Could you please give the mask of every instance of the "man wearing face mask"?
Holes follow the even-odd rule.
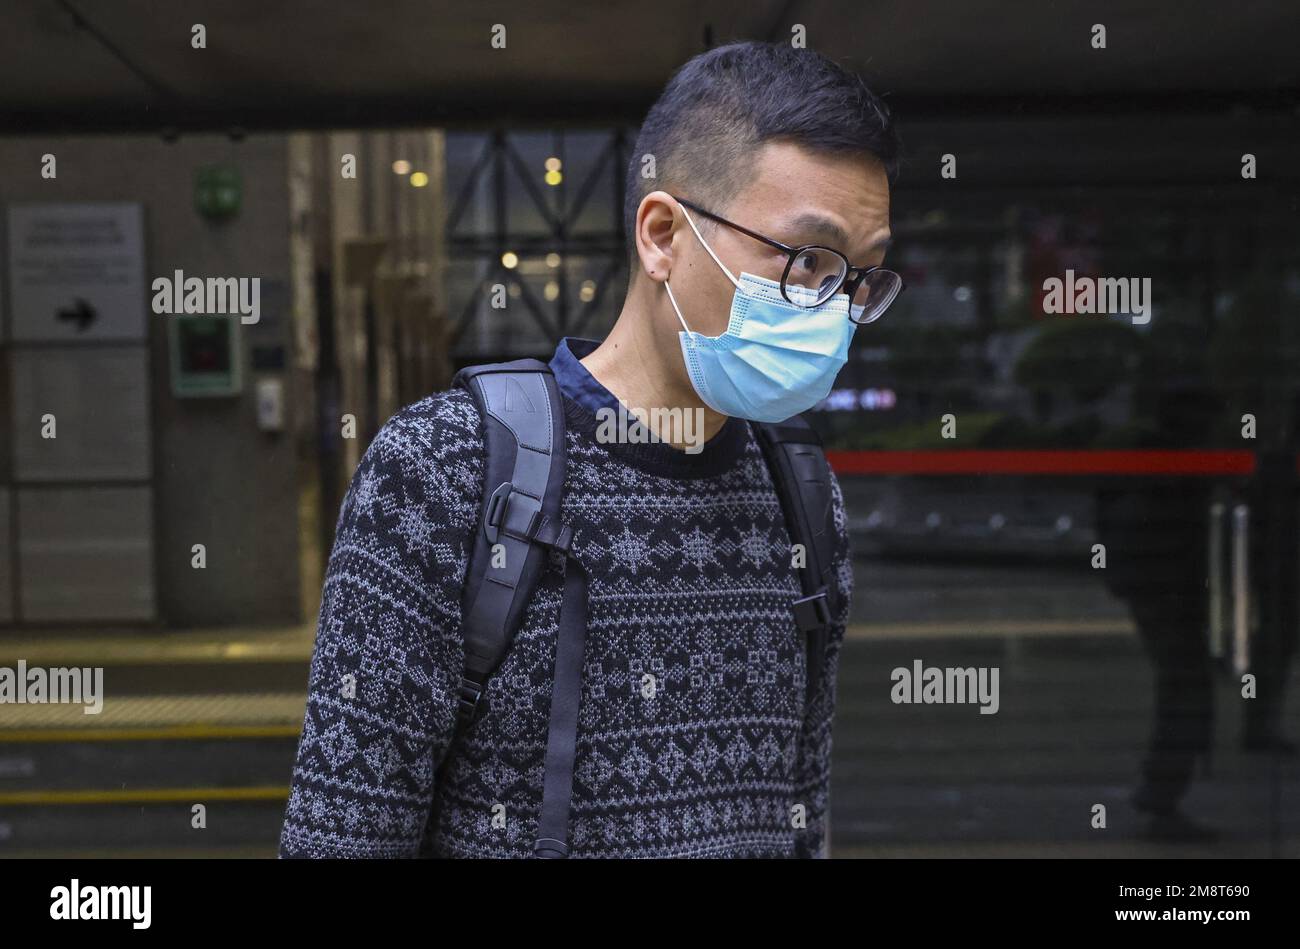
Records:
[[[699,55],[678,70],[643,125],[628,169],[626,211],[632,275],[624,305],[613,330],[600,342],[564,339],[549,363],[554,403],[489,373],[394,415],[365,453],[342,509],[329,563],[302,737],[280,847],[281,856],[824,857],[837,661],[853,582],[842,497],[830,469],[797,467],[815,454],[794,446],[792,471],[814,472],[825,488],[822,523],[807,519],[829,550],[824,573],[830,580],[815,597],[802,588],[790,503],[779,491],[758,423],[782,423],[824,399],[846,359],[856,328],[881,316],[903,284],[881,264],[889,241],[889,186],[896,171],[898,138],[884,105],[857,78],[815,52],[764,43],[736,43]],[[484,662],[478,588],[493,589],[490,571],[478,563],[485,535],[545,545],[550,555],[530,582],[507,645]],[[488,461],[519,410],[553,415],[562,453],[521,435],[511,438],[515,477],[498,485]],[[599,420],[629,405],[650,410],[648,440],[609,440]],[[556,510],[519,485],[527,462],[563,478]],[[657,424],[653,410],[678,410],[702,418],[702,447]],[[803,628],[820,627],[817,650],[807,649]],[[530,513],[508,532],[510,507]],[[339,682],[355,681],[355,697],[339,697]]]

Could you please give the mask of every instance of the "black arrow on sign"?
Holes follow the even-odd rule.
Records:
[[[57,315],[59,320],[76,320],[78,333],[85,331],[97,316],[97,311],[82,298],[77,298],[72,307],[59,310]]]

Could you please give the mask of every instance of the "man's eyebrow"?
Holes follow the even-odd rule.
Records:
[[[797,234],[813,234],[826,240],[827,244],[843,252],[844,245],[848,243],[848,236],[834,221],[814,212],[805,212],[787,220],[787,226]],[[895,242],[891,235],[873,243],[867,250],[868,253],[881,250],[886,250]]]
[[[804,234],[812,234],[836,243],[841,246],[848,242],[848,236],[839,225],[825,216],[812,212],[804,212],[786,220],[786,226],[795,233]]]

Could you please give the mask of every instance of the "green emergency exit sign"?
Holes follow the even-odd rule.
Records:
[[[225,396],[234,395],[240,391],[241,381],[237,316],[178,315],[168,317],[172,392],[179,397]]]
[[[211,220],[221,220],[235,216],[239,211],[242,200],[242,182],[239,169],[232,165],[209,165],[199,169],[196,175],[195,188],[195,207],[201,215]]]

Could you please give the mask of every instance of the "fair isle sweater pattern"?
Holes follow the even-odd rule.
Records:
[[[574,532],[571,553],[588,575],[588,616],[570,830],[571,857],[824,857],[836,673],[849,606],[851,566],[842,494],[833,480],[837,609],[828,634],[820,689],[806,701],[804,637],[794,625],[789,603],[801,594],[780,503],[756,439],[746,422],[734,418],[695,456],[661,444],[615,445],[599,442],[595,415],[565,396],[567,461],[561,517]],[[564,558],[551,557],[505,660],[489,683],[472,726],[453,743],[463,646],[460,634],[461,595],[480,512],[484,458],[482,423],[470,394],[451,389],[407,406],[384,425],[359,463],[343,502],[325,578],[306,703],[280,844],[281,857],[529,857],[539,818]]]

